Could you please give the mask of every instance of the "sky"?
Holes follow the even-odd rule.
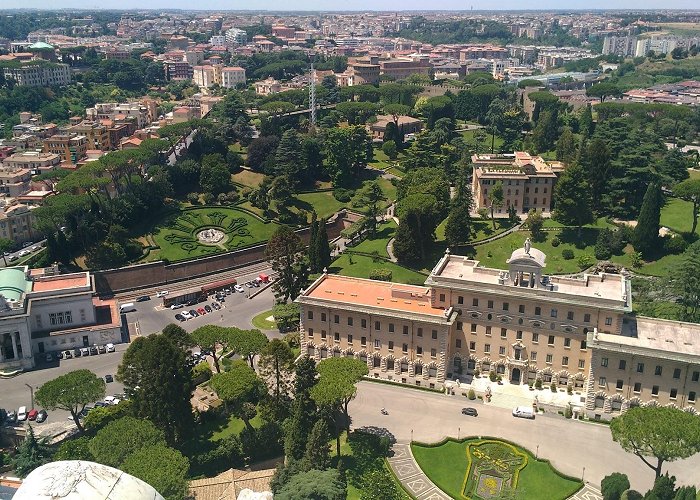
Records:
[[[55,0],[51,2],[44,0],[0,0],[0,8],[26,8],[53,9],[68,8],[91,9],[163,9],[238,10],[264,9],[269,10],[309,10],[313,11],[348,10],[387,10],[391,11],[410,10],[469,10],[472,6],[474,10],[496,10],[599,9],[700,9],[700,4],[695,0],[543,0],[533,1],[511,0],[318,0],[201,0],[194,2],[190,0],[150,0],[146,2],[142,0]]]

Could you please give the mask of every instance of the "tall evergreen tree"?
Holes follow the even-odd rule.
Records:
[[[45,440],[37,439],[31,425],[29,425],[28,433],[18,448],[12,462],[14,470],[19,477],[25,477],[33,470],[51,460],[51,450]]]
[[[319,258],[318,253],[318,247],[317,242],[319,225],[318,227],[317,213],[313,210],[312,215],[309,236],[308,253],[309,263],[311,271],[315,273],[320,271],[318,263]]]
[[[285,456],[289,459],[299,460],[303,458],[306,450],[306,444],[314,422],[315,412],[310,410],[315,410],[315,405],[308,395],[297,396],[292,404],[291,413],[284,423],[284,444]]]
[[[553,218],[557,221],[566,225],[573,225],[577,227],[579,238],[581,234],[581,227],[585,224],[592,222],[594,218],[591,208],[591,189],[583,169],[579,164],[575,163],[565,169],[555,187],[554,196],[554,208]]]
[[[646,258],[650,257],[656,248],[658,241],[658,236],[660,225],[660,213],[663,201],[660,185],[657,183],[651,183],[647,189],[643,201],[633,236],[633,247],[638,251]]]
[[[330,463],[330,458],[329,441],[330,437],[327,422],[323,419],[316,421],[309,435],[304,456],[304,465],[307,470],[315,469],[318,470],[323,470],[329,467]]]
[[[302,141],[300,136],[293,128],[284,132],[276,150],[275,159],[275,171],[276,175],[286,175],[290,180],[292,185],[290,186],[294,191],[303,178],[305,156]]]
[[[576,142],[573,133],[569,127],[565,127],[556,144],[556,155],[557,159],[568,164],[574,161],[576,154]]]
[[[278,273],[278,277],[273,284],[273,290],[278,301],[283,302],[295,299],[307,283],[308,273],[308,263],[305,246],[299,237],[288,227],[282,225],[268,241],[265,252],[265,256],[271,263],[273,270]]]
[[[589,183],[591,187],[591,198],[593,210],[598,214],[602,211],[606,192],[608,188],[607,184],[611,167],[611,162],[610,153],[605,141],[599,138],[595,138],[585,146],[582,144],[580,152],[580,163],[586,172]]]
[[[331,260],[331,250],[328,238],[327,229],[326,230],[327,219],[324,218],[319,221],[319,226],[317,240],[318,263],[321,270],[330,266]]]
[[[579,132],[585,137],[589,137],[593,134],[595,123],[594,125],[592,114],[592,109],[589,103],[583,110],[579,119]]]
[[[471,222],[469,208],[463,204],[454,205],[450,211],[445,226],[445,240],[452,249],[460,244],[468,243],[471,236]]]

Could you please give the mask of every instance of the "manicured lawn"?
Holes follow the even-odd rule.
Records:
[[[233,181],[240,184],[251,187],[256,187],[261,184],[264,178],[264,174],[244,169],[240,169],[242,170],[232,175]]]
[[[381,260],[375,261],[372,257],[368,257],[359,255],[352,255],[347,253],[342,255],[332,263],[329,271],[335,273],[345,276],[364,278],[369,278],[370,272],[374,269],[388,269],[392,271],[392,281],[400,283],[422,285],[427,277],[426,275],[406,268],[394,263]]]
[[[496,228],[494,231],[492,222],[479,219],[472,219],[472,225],[473,229],[471,242],[477,242],[504,232],[512,227],[508,219],[496,219]],[[446,218],[436,229],[436,243],[443,242],[445,239],[445,227],[447,220]],[[444,247],[444,242],[440,245]]]
[[[460,442],[449,441],[437,447],[426,447],[414,443],[411,446],[414,457],[422,469],[434,483],[453,498],[466,498],[463,494],[468,465],[467,444],[478,442],[477,438]],[[545,497],[552,500],[566,499],[583,486],[580,482],[564,478],[558,475],[548,462],[538,460],[530,453],[524,449],[517,447],[518,451],[527,455],[527,464],[520,470],[514,498],[525,500],[538,500]]]
[[[319,218],[329,217],[348,204],[340,202],[334,198],[332,191],[305,193],[296,196],[297,200],[294,204],[298,209],[303,209],[309,212],[315,210]]]
[[[485,152],[491,152],[491,146],[492,136],[484,129],[480,129],[485,133],[485,137],[482,143],[482,150]],[[474,141],[474,135],[477,130],[460,131],[459,133],[465,140],[470,141]],[[494,147],[494,152],[500,152],[504,142],[502,138],[498,136],[495,136]]]
[[[382,178],[378,178],[377,181],[384,195],[387,199],[385,203],[387,205],[392,201],[396,200],[397,189],[391,182],[390,180]]]
[[[350,250],[358,252],[369,253],[377,252],[379,256],[385,257],[389,256],[386,249],[388,242],[394,235],[397,226],[394,221],[389,221],[380,225],[374,239],[366,239],[354,247],[350,247]]]
[[[267,319],[268,317],[272,316],[272,310],[268,310],[258,314],[251,321],[254,327],[263,330],[276,330],[277,326],[275,322]]]
[[[547,256],[545,272],[549,274],[562,274],[575,273],[580,271],[577,261],[581,255],[589,255],[594,259],[593,250],[598,230],[593,228],[582,228],[582,239],[585,244],[585,248],[579,249],[575,245],[577,238],[576,230],[567,228],[560,231],[549,231],[545,233],[545,241],[532,243],[533,247],[544,252]],[[514,250],[523,246],[525,239],[530,237],[530,232],[520,230],[489,243],[475,247],[476,251],[476,259],[480,261],[483,266],[495,268],[507,269],[506,261]],[[566,261],[562,256],[563,249],[572,249],[575,258]],[[559,238],[560,244],[554,248],[551,243],[555,236]]]
[[[688,170],[690,178],[691,179],[700,179],[700,170],[694,169],[690,169]]]
[[[160,248],[159,257],[172,261],[176,261],[192,257],[199,257],[244,247],[267,240],[274,233],[278,226],[275,222],[266,223],[243,211],[233,208],[223,206],[194,208],[173,213],[160,220],[152,230],[153,239]],[[198,242],[197,233],[206,228],[213,228],[221,230],[226,234],[226,238],[216,245],[205,245]]]
[[[692,203],[676,198],[668,198],[666,203],[662,209],[660,221],[661,225],[670,228],[677,232],[690,232],[692,225]],[[695,230],[698,233],[700,227]]]
[[[228,419],[223,418],[213,422],[213,425],[205,424],[204,425],[205,430],[208,426],[212,436],[208,439],[212,441],[217,441],[233,435],[238,435],[245,427],[243,420],[233,416],[229,416]],[[257,428],[261,426],[263,422],[259,415],[256,415],[250,422],[253,427]]]
[[[608,228],[612,228],[616,227],[612,224],[609,224],[605,217],[600,217],[595,222],[586,225],[582,227]],[[568,227],[550,218],[545,218],[543,222],[543,228],[561,228]]]

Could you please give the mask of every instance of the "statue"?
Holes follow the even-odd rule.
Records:
[[[530,255],[531,243],[531,241],[529,237],[525,239],[524,245],[525,253],[528,255]]]

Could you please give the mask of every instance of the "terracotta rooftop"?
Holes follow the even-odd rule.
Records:
[[[422,286],[416,286],[333,275],[325,275],[306,292],[305,297],[361,306],[377,307],[405,312],[421,313],[438,317],[445,317],[445,309],[432,307],[429,288]]]
[[[33,281],[32,292],[57,291],[71,288],[75,288],[85,286],[89,286],[89,281],[86,273],[76,276],[56,276]]]

